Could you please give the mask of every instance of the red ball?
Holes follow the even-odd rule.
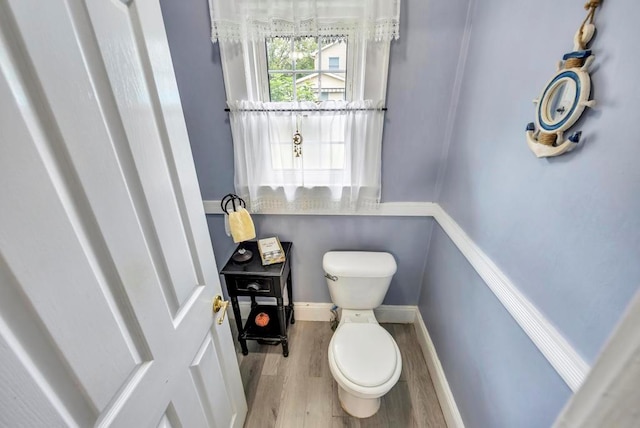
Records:
[[[255,318],[255,324],[258,326],[262,327],[266,326],[269,322],[270,318],[268,314],[262,312],[258,314],[257,314]]]

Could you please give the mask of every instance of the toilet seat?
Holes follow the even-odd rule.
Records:
[[[397,346],[391,335],[378,324],[368,323],[345,323],[338,328],[331,342],[331,351],[337,367],[342,375],[351,382],[362,387],[372,388],[382,385],[389,381],[397,372],[398,358]]]

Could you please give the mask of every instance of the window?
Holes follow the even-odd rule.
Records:
[[[253,212],[265,212],[273,209],[298,212],[307,210],[350,211],[376,207],[380,200],[382,134],[390,41],[398,37],[400,0],[324,0],[320,2],[313,0],[210,0],[213,41],[219,43],[234,149],[235,192],[245,199]]]
[[[266,40],[266,49],[270,102],[345,100],[346,70],[336,69],[340,57],[328,57],[327,53],[346,55],[347,49],[347,42],[346,38],[324,42],[322,38],[316,37],[287,38],[275,37]],[[271,167],[273,171],[294,171],[301,169],[307,172],[305,184],[310,185],[321,186],[330,181],[330,176],[336,171],[349,174],[345,169],[345,135],[327,131],[321,132],[323,120],[306,115],[297,119],[296,129],[300,128],[304,133],[304,149],[298,159],[291,149],[292,135],[291,130],[277,133],[270,141],[271,153]],[[275,176],[271,175],[269,183],[265,176],[265,184],[272,184]],[[331,125],[335,127],[341,126],[341,121],[333,121]],[[324,127],[328,128],[328,121],[324,120]],[[322,66],[327,64],[328,59],[329,69]]]
[[[269,100],[273,102],[288,101],[308,101],[345,100],[347,69],[338,69],[340,57],[330,57],[326,54],[338,54],[345,58],[347,54],[347,39],[343,38],[329,43],[323,43],[323,39],[318,37],[284,38],[277,37],[266,40],[266,46],[267,66],[269,90]]]

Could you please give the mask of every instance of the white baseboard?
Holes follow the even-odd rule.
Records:
[[[333,303],[324,303],[302,302],[294,302],[294,311],[296,320],[307,321],[330,321],[331,317],[331,313],[330,311],[333,306]]]
[[[413,306],[407,305],[408,306],[392,305],[382,305],[375,309],[376,318],[379,322],[386,323],[414,324],[416,318],[416,314],[418,311],[417,306]]]
[[[416,309],[416,313],[414,325],[419,344],[427,364],[444,417],[448,428],[464,428],[464,424],[453,395],[448,383],[442,366],[438,357],[434,346],[422,317]]]
[[[416,306],[382,305],[374,310],[377,321],[384,323],[394,323],[411,324],[415,322],[417,310]],[[331,313],[332,303],[298,302],[294,302],[294,312],[296,320],[305,321],[330,321],[331,317]],[[250,301],[240,301],[239,304],[241,312],[242,318],[246,319],[250,312]],[[232,319],[234,314],[230,311],[229,315]]]
[[[295,302],[294,303],[294,312],[295,320],[304,321],[330,321],[331,317],[331,313],[330,311],[333,305],[332,303]],[[239,301],[241,315],[243,320],[247,319],[251,309],[250,305],[250,301]],[[229,313],[230,318],[234,318],[233,311]]]

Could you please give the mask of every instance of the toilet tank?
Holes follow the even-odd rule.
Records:
[[[397,267],[394,257],[390,253],[382,252],[347,251],[334,251],[325,253],[323,260],[323,268],[333,303],[344,309],[364,310],[377,308],[383,301]]]

